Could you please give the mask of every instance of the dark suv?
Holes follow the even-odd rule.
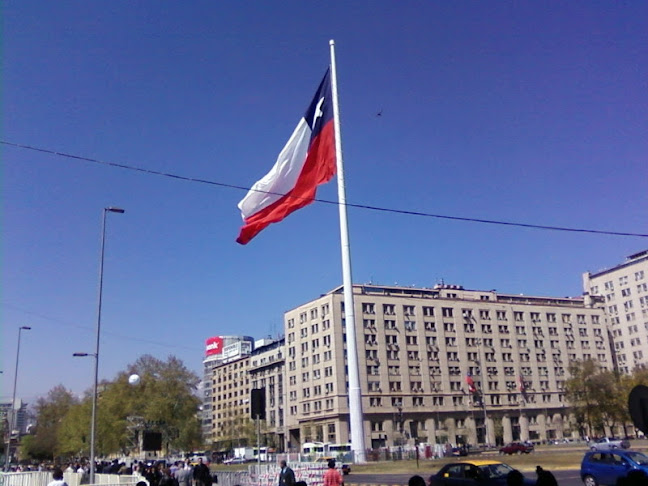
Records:
[[[609,450],[607,451],[593,451],[587,452],[583,458],[581,465],[581,478],[586,486],[615,486],[619,477],[625,477],[633,470],[643,471],[648,476],[648,456],[640,452],[625,450]]]

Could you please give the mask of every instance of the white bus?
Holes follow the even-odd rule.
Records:
[[[321,442],[307,442],[302,445],[302,453],[304,454],[313,456],[314,458],[321,457],[327,455],[327,448],[328,444],[325,444]]]

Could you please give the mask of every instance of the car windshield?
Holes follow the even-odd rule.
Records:
[[[490,464],[478,467],[482,472],[484,478],[504,478],[514,469],[509,466],[505,464]]]
[[[632,460],[638,464],[641,465],[648,465],[648,456],[642,453],[633,451],[631,452],[627,452],[627,454],[630,458]]]

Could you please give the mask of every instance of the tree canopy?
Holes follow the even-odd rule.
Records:
[[[162,433],[165,447],[171,450],[189,450],[200,447],[202,443],[198,413],[200,400],[196,393],[200,379],[177,358],[171,355],[164,361],[149,355],[143,355],[116,376],[114,380],[102,382],[98,388],[96,439],[96,452],[99,457],[112,453],[128,454],[136,448],[137,440],[143,431],[148,430]],[[37,425],[35,436],[26,442],[25,451],[29,457],[43,459],[61,456],[87,456],[90,448],[90,429],[92,392],[88,391],[82,400],[77,399],[61,386],[57,386],[35,405]],[[141,381],[136,385],[129,384],[128,377],[132,374],[138,374]]]
[[[582,435],[589,434],[605,434],[607,428],[613,435],[616,428],[630,422],[628,407],[628,398],[631,388],[637,384],[648,382],[648,370],[644,368],[637,368],[632,375],[621,375],[616,372],[603,368],[595,360],[573,361],[569,367],[570,377],[565,383],[566,397],[572,408],[577,425]]]

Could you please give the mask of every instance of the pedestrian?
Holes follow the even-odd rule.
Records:
[[[198,464],[194,467],[193,472],[193,478],[196,486],[211,486],[211,476],[210,471],[208,466],[203,463],[202,456],[198,460]]]
[[[421,476],[417,475],[413,475],[408,481],[408,486],[426,486],[425,480]]]
[[[68,486],[66,482],[63,479],[63,471],[58,467],[53,470],[53,481],[49,482],[47,486]]]
[[[641,470],[631,470],[626,477],[620,477],[617,481],[616,486],[644,486],[648,485],[648,475]]]
[[[192,476],[193,478],[193,473],[189,462],[178,469],[175,476],[178,481],[179,486],[191,486]]]
[[[506,481],[507,486],[523,486],[524,482],[524,477],[522,473],[518,470],[512,470],[507,474]]]
[[[179,486],[178,480],[171,475],[170,469],[166,467],[161,467],[161,477],[159,481],[159,486]]]
[[[344,482],[341,474],[336,468],[336,463],[334,459],[330,459],[328,462],[328,470],[324,473],[323,478],[323,486],[344,486]]]
[[[295,477],[294,472],[291,468],[287,466],[286,460],[280,460],[280,470],[278,486],[295,486]]]
[[[536,486],[558,486],[557,481],[554,476],[550,471],[543,469],[539,464],[536,468],[536,472],[537,476]]]

